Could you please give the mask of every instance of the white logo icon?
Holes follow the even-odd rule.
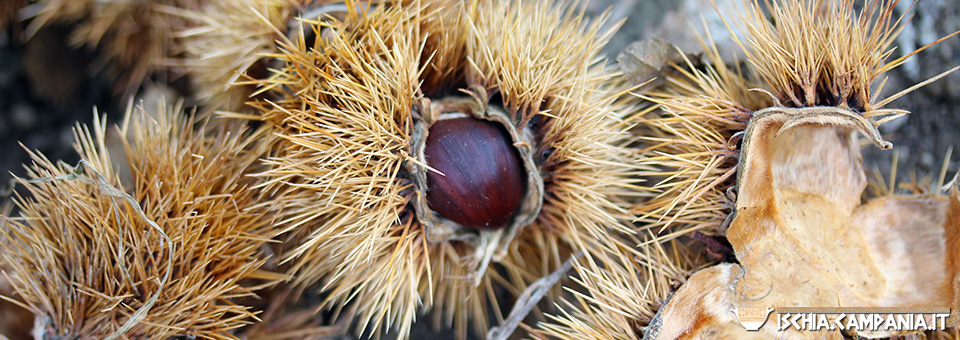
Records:
[[[737,307],[736,310],[737,319],[744,328],[749,331],[757,331],[764,325],[767,320],[769,314],[775,310],[772,308],[766,307]]]

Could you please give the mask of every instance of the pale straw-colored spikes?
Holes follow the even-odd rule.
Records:
[[[77,150],[83,160],[78,167],[53,163],[41,154],[31,153],[35,163],[18,182],[22,189],[15,194],[20,217],[1,217],[11,226],[0,254],[9,265],[4,273],[16,290],[14,300],[36,314],[42,335],[120,339],[184,335],[210,339],[234,339],[232,331],[255,320],[256,310],[233,302],[233,298],[254,295],[254,289],[275,282],[283,276],[258,270],[265,260],[258,249],[276,233],[271,219],[249,188],[254,183],[245,175],[263,149],[259,139],[231,124],[195,121],[182,114],[179,106],[158,107],[153,119],[140,109],[129,114],[118,134],[127,159],[118,159],[107,153],[106,124],[97,116],[92,130],[78,125],[76,130]],[[131,178],[124,179],[117,175],[121,166],[130,168]]]

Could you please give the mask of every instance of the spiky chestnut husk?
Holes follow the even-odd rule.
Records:
[[[749,90],[761,86],[754,81],[744,78],[739,70],[726,67],[717,50],[704,45],[709,65],[704,69],[687,68],[668,71],[665,75],[670,85],[658,88],[643,95],[645,99],[657,106],[653,112],[640,117],[637,132],[648,146],[646,155],[639,162],[646,167],[643,176],[660,182],[648,189],[657,196],[637,206],[634,210],[647,227],[653,229],[666,240],[699,231],[711,235],[722,235],[734,210],[736,175],[739,156],[739,140],[736,136],[744,131],[751,112],[770,106],[774,102],[768,97]]]
[[[578,266],[568,289],[577,292],[557,302],[561,311],[547,316],[548,321],[538,323],[534,338],[541,339],[580,340],[640,340],[651,323],[659,322],[655,318],[658,309],[704,259],[695,252],[675,240],[664,241],[651,234],[642,239],[635,239],[640,246],[637,252],[623,252],[622,256],[612,258],[601,267]]]
[[[185,20],[183,27],[175,27],[174,40],[184,53],[170,60],[176,72],[187,77],[191,85],[193,96],[209,110],[220,110],[235,111],[244,109],[244,105],[256,89],[249,84],[250,79],[263,79],[268,75],[267,68],[275,66],[269,64],[267,55],[275,51],[275,41],[284,35],[291,34],[292,24],[299,23],[297,18],[332,1],[309,0],[238,0],[234,1],[205,1],[194,9],[186,8],[165,7],[163,11]],[[303,17],[308,20],[316,20],[318,14],[311,18]]]
[[[157,0],[137,1],[115,0],[38,0],[23,11],[35,13],[27,32],[28,36],[45,26],[56,24],[73,24],[69,42],[76,46],[84,46],[97,49],[102,62],[110,76],[116,79],[116,91],[133,93],[145,79],[155,72],[162,72],[168,57],[179,50],[173,45],[171,33],[178,27],[183,27],[182,19],[160,11],[162,7],[193,8],[205,0]]]
[[[7,277],[10,273],[10,268],[3,256],[0,256],[0,339],[26,339],[30,338],[30,329],[33,323],[33,316],[21,306],[4,298],[5,297],[16,297],[15,292]],[[0,204],[0,216],[9,216],[13,207],[12,203],[5,196]],[[8,226],[4,221],[0,220],[0,234],[4,234],[9,232]],[[2,238],[0,243],[4,243],[9,242],[9,238]],[[9,247],[0,247],[0,251],[3,251]]]
[[[313,32],[322,38],[308,46],[303,38],[282,42],[278,59],[284,65],[276,75],[260,84],[274,100],[256,103],[265,120],[281,138],[274,155],[267,159],[273,168],[261,175],[267,179],[266,190],[277,194],[276,209],[300,244],[290,257],[292,272],[302,284],[321,280],[328,294],[327,306],[342,306],[352,301],[360,329],[378,333],[383,326],[395,326],[405,338],[417,312],[432,308],[438,321],[453,325],[462,339],[470,322],[478,333],[488,330],[490,309],[501,319],[499,302],[517,295],[532,282],[556,269],[572,253],[583,250],[591,260],[618,244],[617,233],[626,231],[623,225],[625,196],[633,195],[635,168],[627,163],[626,126],[619,121],[621,91],[598,55],[610,32],[600,33],[601,21],[585,24],[576,10],[543,2],[517,3],[506,1],[445,3],[385,3],[360,12],[350,1],[346,17],[313,24]],[[520,210],[505,229],[480,232],[444,218],[428,208],[426,175],[431,162],[422,153],[432,125],[453,112],[504,126],[525,167],[528,184]]]
[[[126,159],[111,158],[105,145],[106,125],[96,116],[92,134],[86,127],[76,127],[76,149],[84,163],[78,167],[53,163],[40,154],[32,154],[35,164],[27,169],[27,178],[19,178],[16,204],[21,212],[19,217],[1,217],[10,227],[0,253],[8,265],[6,276],[17,292],[13,297],[37,315],[35,333],[44,338],[77,338],[160,339],[178,336],[233,340],[232,330],[255,321],[256,312],[233,299],[254,294],[254,290],[283,276],[258,271],[264,259],[259,250],[276,233],[272,218],[259,204],[247,173],[264,151],[263,137],[211,121],[199,122],[186,117],[177,107],[160,107],[153,118],[141,110],[127,115],[121,131]],[[125,186],[117,174],[120,168],[129,167],[132,181]]]
[[[711,267],[692,277],[666,305],[674,308],[656,324],[639,318],[633,321],[645,326],[643,336],[668,339],[697,335],[706,330],[729,337],[728,331],[743,331],[727,314],[725,293],[739,294],[741,287],[764,271],[773,282],[785,282],[782,275],[798,275],[791,265],[807,265],[775,256],[763,260],[771,265],[750,268],[762,255],[749,257],[752,246],[794,247],[793,235],[776,232],[778,224],[790,218],[779,216],[782,209],[765,205],[743,205],[743,202],[779,202],[785,199],[762,186],[773,182],[810,184],[796,189],[806,193],[827,192],[827,200],[842,196],[840,209],[852,210],[858,202],[849,200],[850,194],[858,195],[858,179],[845,183],[835,178],[862,176],[852,132],[859,130],[880,147],[887,148],[875,127],[906,112],[882,108],[914,87],[882,100],[872,93],[880,91],[871,87],[878,76],[902,63],[905,58],[886,62],[897,26],[888,3],[869,0],[858,15],[853,9],[852,1],[830,2],[808,1],[776,1],[766,10],[755,0],[744,15],[733,22],[745,32],[746,41],[737,40],[746,53],[751,70],[746,72],[725,67],[714,46],[704,46],[713,65],[698,69],[689,62],[668,75],[665,87],[642,96],[658,106],[640,121],[648,142],[648,158],[641,163],[654,169],[644,175],[663,179],[650,189],[659,195],[636,209],[655,231],[670,230],[661,238],[668,239],[697,230],[723,235],[730,225],[730,241],[747,273],[739,276],[729,268],[741,268],[737,263]],[[789,177],[792,170],[808,175],[816,170],[831,168],[816,166],[821,159],[851,165],[836,174],[821,174],[813,179]],[[758,150],[777,147],[785,150],[775,156],[797,160],[800,166],[787,169],[757,162],[777,162]],[[865,272],[875,279],[872,263],[829,270],[823,277],[843,277]],[[832,237],[798,238],[806,248],[828,250]],[[783,286],[766,289],[768,297],[810,292]],[[825,137],[810,143],[789,143],[784,141],[804,133]],[[705,277],[725,270],[737,284],[722,280],[703,282]],[[817,289],[829,302],[838,300],[831,289]],[[825,216],[834,210],[805,210],[806,216]],[[817,262],[833,254],[813,253],[809,263]],[[859,281],[872,281],[860,278],[843,282],[860,289]],[[560,325],[578,325],[578,321],[562,317]],[[782,129],[751,139],[772,126]],[[854,151],[825,154],[831,147]],[[808,225],[797,225],[794,230],[817,230]],[[752,177],[745,179],[744,169],[753,169]],[[582,304],[578,310],[592,310],[591,304]],[[859,244],[846,243],[849,249],[859,249]],[[780,137],[779,146],[769,141]],[[880,236],[870,240],[885,243]],[[815,287],[809,279],[804,287]],[[646,298],[643,293],[632,298]]]
[[[185,76],[189,81],[193,97],[208,110],[243,111],[250,109],[244,104],[257,94],[255,85],[268,76],[268,68],[280,66],[271,64],[271,55],[275,52],[275,41],[284,37],[295,39],[307,22],[315,22],[328,16],[339,16],[346,12],[343,2],[331,0],[238,0],[234,1],[205,1],[194,8],[163,7],[162,11],[183,19],[183,26],[173,27],[175,44],[184,53],[171,57],[168,63],[177,74]],[[363,1],[362,6],[378,2],[378,0]],[[312,32],[308,32],[308,37],[313,38]]]
[[[908,57],[933,45],[928,45],[903,57],[887,62],[894,33],[902,22],[893,17],[892,4],[869,0],[858,18],[851,0],[835,2],[772,2],[772,21],[763,12],[763,5],[751,1],[735,25],[746,34],[746,41],[736,40],[748,58],[752,77],[746,78],[740,69],[725,67],[715,47],[704,44],[711,66],[701,70],[679,68],[668,76],[673,85],[647,94],[645,98],[661,108],[658,115],[649,115],[641,125],[650,127],[647,132],[651,155],[645,163],[659,168],[644,174],[651,177],[671,176],[654,186],[659,195],[636,209],[651,226],[662,229],[675,224],[675,235],[694,230],[722,233],[736,200],[733,189],[737,184],[740,139],[755,112],[772,107],[835,107],[872,122],[875,127],[903,115],[906,111],[883,107],[911,90],[902,91],[884,99],[875,95],[883,88],[871,89],[873,82],[884,73],[902,64]],[[919,85],[939,79],[944,73]]]

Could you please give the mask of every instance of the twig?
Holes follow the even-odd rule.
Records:
[[[582,256],[582,252],[573,255],[565,261],[563,265],[551,274],[536,281],[527,288],[518,298],[513,308],[501,326],[491,328],[487,334],[487,340],[506,340],[539,302],[543,297],[557,282],[566,277],[568,272],[572,269],[575,262]]]

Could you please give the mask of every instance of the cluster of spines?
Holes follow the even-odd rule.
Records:
[[[657,107],[649,118],[641,118],[649,131],[647,152],[650,156],[643,163],[656,167],[644,177],[664,179],[651,188],[658,194],[657,198],[644,203],[636,210],[649,225],[661,229],[674,224],[673,236],[691,231],[704,230],[720,235],[736,200],[735,185],[740,139],[748,121],[756,111],[773,106],[794,107],[835,106],[862,116],[877,126],[905,113],[901,110],[882,108],[908,91],[903,91],[884,99],[878,99],[879,89],[872,89],[875,80],[930,44],[901,58],[886,62],[892,51],[890,45],[902,21],[893,17],[893,4],[882,1],[867,1],[859,12],[854,10],[852,0],[836,2],[811,0],[798,2],[772,2],[764,6],[754,0],[738,17],[724,21],[734,24],[747,38],[733,37],[746,55],[750,78],[738,69],[726,67],[712,43],[703,44],[711,64],[698,70],[689,62],[667,75],[667,85],[642,96]]]
[[[704,260],[678,242],[662,240],[648,233],[635,252],[625,251],[608,259],[601,267],[578,266],[573,278],[574,284],[566,285],[569,296],[559,301],[559,311],[548,316],[548,321],[540,323],[534,333],[539,338],[551,338],[565,340],[607,339],[614,340],[634,340],[642,338],[656,321],[657,310],[669,296],[691,273]]]
[[[32,154],[35,164],[27,169],[27,177],[18,179],[20,187],[15,201],[22,217],[2,219],[10,226],[5,230],[2,256],[7,264],[4,274],[14,288],[19,303],[37,316],[39,335],[90,338],[166,338],[178,335],[217,339],[235,339],[232,331],[255,320],[256,311],[232,300],[254,294],[254,290],[283,277],[259,270],[265,260],[260,248],[276,234],[271,219],[252,190],[246,174],[263,151],[257,136],[236,127],[206,125],[183,114],[178,107],[159,107],[152,118],[143,111],[129,113],[120,132],[126,160],[110,154],[106,146],[107,125],[97,118],[91,131],[86,127],[76,128],[76,148],[82,160],[77,167],[52,162],[40,154]],[[130,178],[119,175],[129,168]]]
[[[638,96],[651,105],[637,115],[639,139],[645,145],[639,162],[645,170],[641,175],[652,183],[648,189],[655,197],[635,206],[644,228],[661,234],[653,238],[667,249],[684,249],[684,253],[657,261],[657,268],[674,268],[687,273],[708,264],[710,259],[697,254],[703,246],[679,247],[680,237],[695,232],[722,236],[736,208],[737,170],[743,133],[754,113],[765,108],[834,106],[868,119],[875,127],[906,112],[883,107],[897,98],[954,70],[949,71],[886,98],[879,98],[883,83],[877,88],[875,81],[888,71],[900,65],[910,56],[936,43],[932,43],[901,58],[888,60],[893,51],[890,46],[904,20],[893,15],[894,2],[868,1],[857,11],[852,0],[834,2],[810,0],[806,1],[750,1],[740,16],[724,21],[738,28],[747,38],[734,38],[746,55],[747,70],[727,65],[710,39],[703,43],[706,66],[689,59],[664,72],[665,84]],[[608,338],[613,339],[638,339],[654,328],[651,307],[664,302],[669,293],[634,284],[617,283],[616,278],[628,272],[639,282],[653,284],[664,277],[651,274],[645,261],[637,261],[613,272],[615,264],[603,270],[581,271],[580,276],[603,278],[599,280],[581,280],[588,294],[576,293],[577,301],[565,304],[563,314],[540,326],[542,334],[562,339]],[[639,301],[650,298],[643,306],[628,306],[622,301]]]
[[[666,76],[667,85],[644,94],[643,98],[656,106],[652,113],[639,117],[643,142],[647,145],[640,163],[648,167],[643,176],[657,182],[649,189],[657,195],[634,209],[644,224],[659,233],[668,232],[661,237],[666,240],[697,231],[713,235],[722,234],[727,217],[732,214],[735,202],[734,187],[739,156],[737,134],[744,130],[753,111],[771,104],[767,97],[748,91],[756,85],[745,79],[738,70],[725,67],[715,49],[708,53],[712,65],[700,70],[692,68],[680,68]]]
[[[238,0],[234,1],[206,1],[193,8],[167,6],[160,8],[161,12],[180,18],[184,23],[183,27],[175,27],[173,42],[183,53],[167,61],[176,72],[187,77],[191,84],[191,95],[206,107],[216,110],[236,111],[243,109],[254,89],[243,85],[249,78],[258,79],[265,76],[270,65],[265,55],[275,50],[275,42],[284,32],[298,10],[321,5],[323,1],[281,0]]]
[[[152,75],[166,76],[162,71],[170,57],[179,49],[173,45],[172,27],[181,27],[185,25],[181,18],[163,13],[160,9],[166,6],[181,8],[192,8],[203,2],[199,0],[159,0],[137,1],[109,0],[39,0],[20,12],[32,14],[27,32],[28,37],[44,27],[55,25],[71,25],[70,43],[76,46],[83,46],[97,49],[102,65],[115,80],[117,93],[134,93],[139,86]]]
[[[285,226],[302,241],[288,259],[300,283],[321,280],[328,294],[327,306],[357,305],[359,326],[372,333],[394,325],[404,337],[421,308],[433,308],[439,321],[452,324],[463,338],[470,323],[480,333],[492,323],[487,314],[502,286],[514,297],[538,277],[546,276],[574,252],[582,250],[593,256],[622,250],[614,233],[629,232],[623,224],[629,197],[634,195],[636,167],[628,163],[627,136],[619,97],[624,93],[598,53],[612,31],[601,31],[602,20],[587,24],[574,6],[545,10],[545,3],[494,2],[441,3],[437,2],[383,3],[350,11],[343,17],[318,21],[306,20],[317,39],[310,46],[304,36],[280,41],[280,52],[270,56],[284,62],[284,68],[259,85],[271,100],[254,103],[263,116],[243,116],[268,121],[280,137],[280,151],[267,159],[271,169],[263,173],[265,190],[284,199],[277,202]],[[476,86],[490,98],[500,98],[517,126],[536,125],[548,196],[538,220],[521,231],[499,264],[483,272],[478,287],[471,287],[473,249],[460,242],[430,242],[409,207],[414,188],[402,175],[405,163],[414,161],[407,148],[417,113],[411,110],[422,99],[453,95]],[[497,307],[494,319],[503,320]],[[348,1],[348,10],[360,6]]]
[[[253,104],[280,137],[282,148],[272,151],[261,189],[284,200],[272,207],[281,212],[290,238],[303,242],[290,259],[301,283],[324,278],[332,305],[354,301],[362,311],[358,323],[372,329],[399,323],[400,334],[406,334],[420,306],[440,306],[445,323],[455,319],[462,336],[468,314],[478,329],[485,329],[487,305],[494,301],[494,282],[517,294],[534,278],[543,276],[575,248],[602,255],[623,250],[593,239],[612,230],[627,231],[617,220],[625,218],[626,200],[610,199],[642,195],[644,191],[626,179],[646,168],[645,178],[666,178],[649,189],[658,196],[635,210],[652,229],[679,226],[665,240],[696,229],[720,233],[735,196],[738,135],[754,111],[777,104],[791,107],[836,106],[874,118],[891,112],[877,111],[900,94],[881,100],[871,95],[872,81],[904,60],[885,63],[898,22],[892,20],[890,4],[869,0],[857,18],[851,0],[834,3],[810,0],[795,4],[771,3],[772,22],[758,3],[751,4],[741,28],[751,38],[741,43],[756,79],[748,79],[735,69],[728,69],[711,49],[712,65],[699,70],[687,64],[667,75],[667,86],[642,97],[658,106],[657,117],[640,119],[648,145],[639,166],[628,166],[621,126],[631,124],[620,116],[614,74],[603,69],[597,53],[612,32],[600,32],[603,19],[586,26],[572,7],[544,12],[540,3],[470,2],[461,6],[435,3],[384,4],[350,12],[345,19],[304,20],[318,38],[310,47],[302,34],[298,39],[281,39],[280,52],[270,56],[286,63],[280,72],[260,83],[262,92],[280,96]],[[539,129],[549,201],[537,222],[518,236],[516,245],[498,269],[491,269],[478,290],[464,297],[462,287],[449,286],[449,278],[469,275],[463,264],[471,251],[455,243],[427,244],[414,217],[407,209],[412,185],[399,176],[410,157],[404,148],[412,129],[413,102],[464,84],[477,85],[498,96],[520,126],[550,121]],[[286,23],[287,15],[269,9],[254,49],[239,48],[223,55],[240,56],[229,70],[248,70],[262,58],[252,51],[271,49],[263,41],[279,37],[267,29]],[[620,287],[633,275],[611,268],[580,269],[585,287]],[[38,155],[39,166],[31,176],[53,178],[78,169],[55,165]],[[111,174],[110,162],[91,143],[81,148],[97,172]],[[216,106],[230,108],[236,98],[200,93]],[[237,73],[221,76],[197,81],[227,85],[237,83]],[[112,23],[90,28],[87,40],[96,42]],[[520,263],[530,251],[546,259],[538,265]],[[620,257],[613,262],[630,269],[636,258]],[[191,52],[209,61],[211,52],[200,48]],[[24,182],[29,189],[52,185],[46,182]],[[579,301],[605,306],[602,296]],[[125,56],[132,47],[120,44],[116,55]],[[372,261],[391,270],[368,267]],[[629,252],[643,260],[652,255]],[[590,161],[609,162],[605,169]],[[149,193],[150,185],[133,188]],[[366,6],[348,1],[350,8]],[[228,17],[210,23],[231,22]]]

